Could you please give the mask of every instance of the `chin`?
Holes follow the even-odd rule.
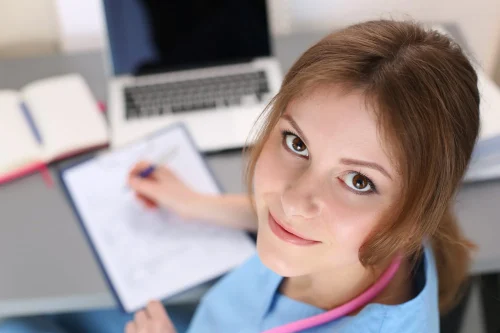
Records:
[[[298,258],[292,255],[282,247],[281,247],[274,241],[267,239],[266,235],[261,235],[259,234],[257,238],[257,250],[259,258],[265,266],[277,274],[284,277],[292,277],[307,274],[307,270],[304,266],[304,262]]]

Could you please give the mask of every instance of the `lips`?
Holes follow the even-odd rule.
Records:
[[[289,227],[288,227],[274,218],[272,214],[269,212],[268,222],[271,230],[277,237],[284,241],[295,245],[306,246],[314,245],[320,243],[320,242],[313,240],[308,239],[303,237],[299,235]]]

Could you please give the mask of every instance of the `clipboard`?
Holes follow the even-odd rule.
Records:
[[[185,126],[179,123],[170,126],[136,142],[111,152],[74,163],[59,170],[58,174],[64,191],[107,282],[121,310],[125,312],[132,312],[144,307],[150,299],[165,299],[181,293],[221,275],[253,256],[255,252],[255,243],[244,231],[211,225],[202,221],[183,221],[172,212],[162,210],[156,211],[141,211],[140,205],[131,201],[123,202],[127,196],[133,197],[133,193],[123,194],[118,191],[126,191],[126,174],[138,157],[145,158],[168,151],[167,145],[177,142],[179,146],[178,162],[171,161],[167,162],[174,172],[197,191],[216,194],[221,192],[220,186],[200,152],[196,148],[194,143]],[[119,258],[120,253],[114,253],[113,246],[123,246],[123,239],[138,247],[137,251],[143,251],[143,257],[134,253],[126,260]],[[128,277],[125,283],[125,272],[134,265],[141,266],[138,271],[145,270],[145,275],[138,278],[136,284],[132,283],[133,278]],[[158,262],[151,275],[151,269],[142,268],[143,260],[147,262],[149,253]],[[105,193],[110,192],[109,204],[117,207],[100,206],[103,197],[98,193]],[[110,226],[121,230],[111,232],[100,230]],[[173,286],[166,286],[159,283],[163,279],[167,285],[170,281]],[[120,176],[124,179],[122,185],[116,182]],[[88,185],[94,176],[96,184]],[[165,237],[167,244],[163,245],[161,235]],[[162,245],[167,250],[163,258]],[[121,235],[111,242],[114,234]],[[114,224],[119,218],[122,224]],[[92,198],[94,192],[98,198]],[[126,231],[132,227],[137,229]],[[181,267],[183,263],[190,265]],[[98,172],[99,167],[105,168]]]

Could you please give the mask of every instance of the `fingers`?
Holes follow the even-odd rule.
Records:
[[[159,197],[162,192],[162,188],[167,184],[172,184],[172,180],[175,180],[175,175],[169,168],[160,166],[156,167],[153,173],[147,179],[137,176],[140,172],[152,165],[146,161],[141,161],[134,166],[129,173],[128,181],[128,185],[136,192],[136,196],[143,205],[147,208],[157,208]]]
[[[150,302],[145,309],[136,313],[133,321],[129,322],[125,327],[125,333],[174,333],[176,332],[175,328],[162,304],[156,301],[154,302]]]
[[[168,167],[162,166],[156,166],[156,167],[153,173],[147,178],[158,179],[168,179],[176,176],[174,174]],[[151,166],[151,163],[146,161],[143,161],[139,162],[130,170],[129,175],[129,180],[139,177],[137,177],[140,172],[146,169]]]
[[[125,333],[137,333],[137,329],[135,323],[132,321],[131,321],[127,323],[125,327]]]
[[[140,161],[133,166],[129,173],[129,178],[137,176],[139,173],[147,168],[151,165],[151,163],[147,161]]]
[[[144,196],[139,193],[135,193],[136,198],[147,208],[150,209],[158,208],[158,204],[154,201]]]
[[[134,317],[134,322],[139,332],[145,328],[148,323],[148,316],[145,310],[143,310],[137,312]]]
[[[158,301],[151,301],[147,306],[146,310],[151,318],[154,318],[159,320],[163,320],[167,321],[173,326],[170,320],[162,303]]]
[[[144,179],[137,177],[131,177],[128,182],[129,186],[135,191],[145,197],[149,198],[150,200],[154,200],[158,195],[161,191],[161,185],[154,179]]]
[[[176,176],[174,174],[168,167],[161,166],[158,166],[156,170],[155,176],[159,179],[169,179]]]
[[[150,318],[152,318],[152,321],[160,324],[160,327],[163,327],[162,332],[164,331],[170,333],[170,332],[175,333],[175,328],[166,311],[162,303],[158,301],[152,301],[147,304],[146,310]]]
[[[145,161],[138,162],[130,171],[128,178],[128,184],[135,192],[137,199],[143,203],[146,208],[157,208],[157,205],[155,201],[151,199],[152,192],[156,192],[156,189],[150,188],[155,186],[151,184],[152,180],[154,183],[154,174],[156,171],[147,179],[143,179],[137,176],[141,171],[147,168],[151,165],[150,163]],[[150,185],[146,185],[146,192],[144,192],[144,182],[149,182]]]

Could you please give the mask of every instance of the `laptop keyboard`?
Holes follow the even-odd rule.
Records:
[[[127,119],[150,117],[166,114],[214,109],[238,105],[254,104],[260,102],[269,91],[267,76],[264,70],[246,73],[187,80],[130,87],[125,88],[126,115]]]

